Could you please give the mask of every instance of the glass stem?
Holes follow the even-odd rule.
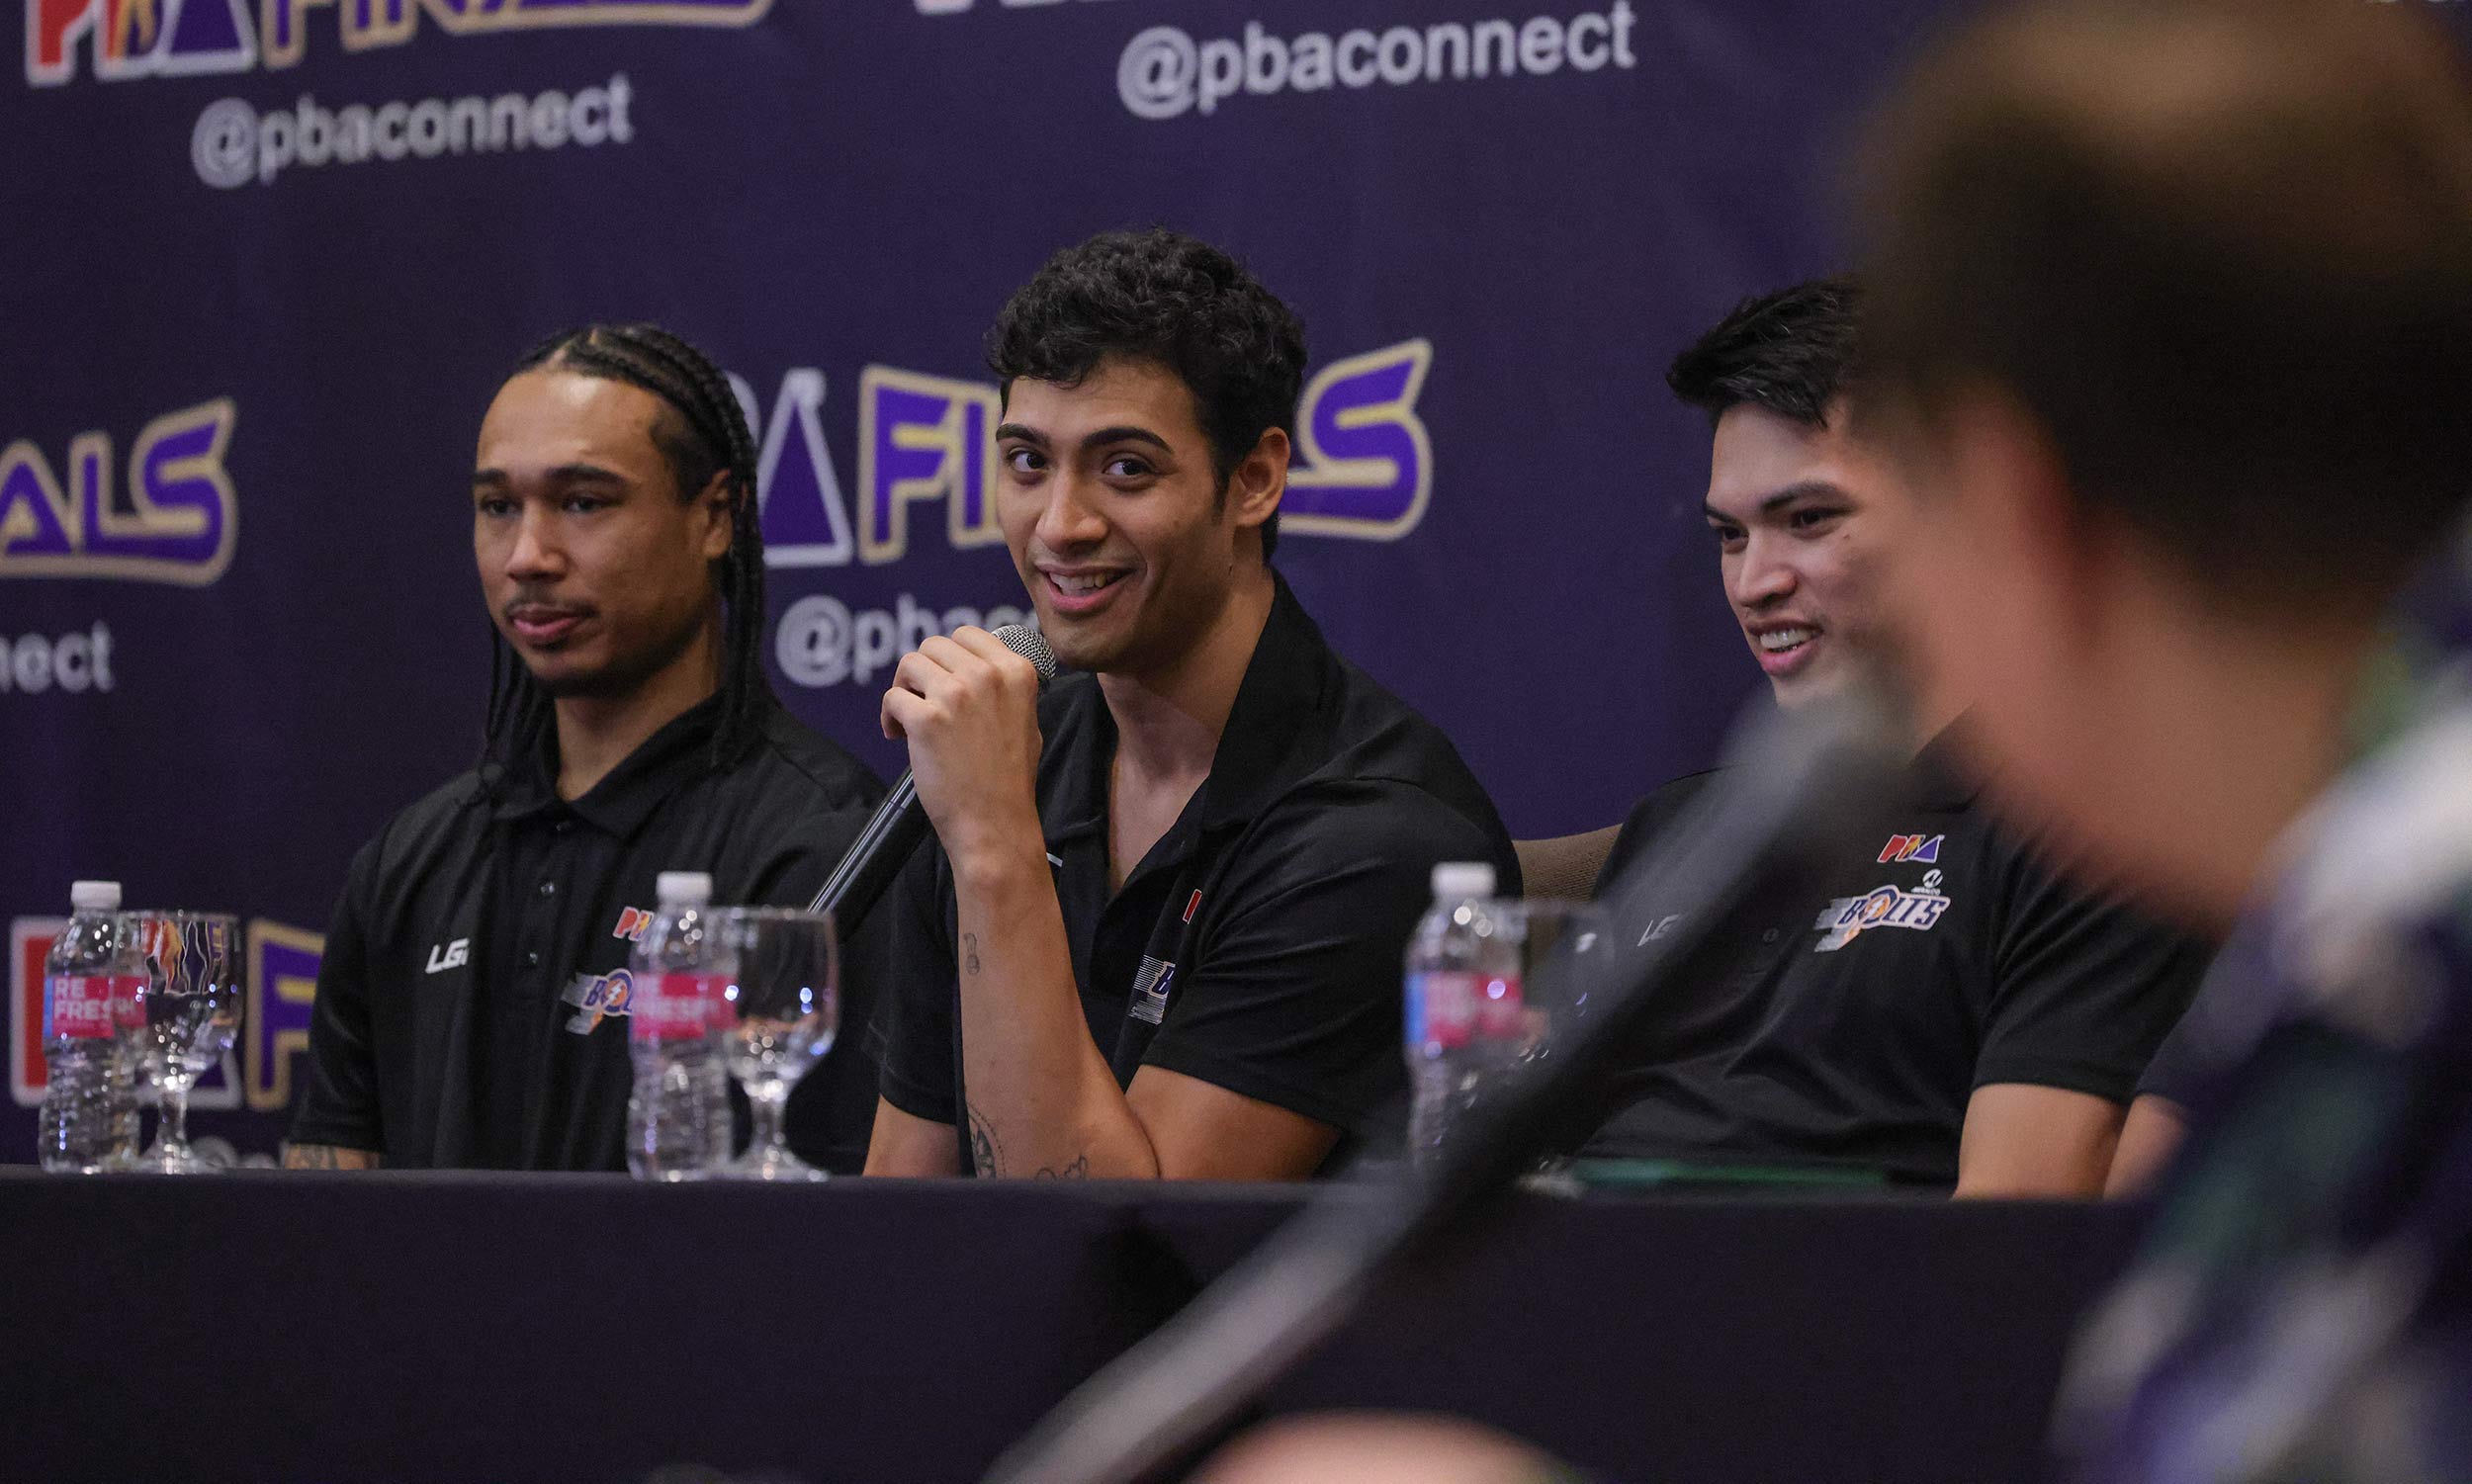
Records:
[[[161,1086],[159,1095],[159,1142],[166,1159],[185,1157],[189,1152],[186,1125],[188,1087],[186,1083],[167,1083]]]
[[[750,1154],[753,1158],[777,1157],[785,1153],[784,1111],[787,1095],[787,1088],[777,1082],[761,1086],[760,1091],[750,1089],[750,1102],[752,1125]]]

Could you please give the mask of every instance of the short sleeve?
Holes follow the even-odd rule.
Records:
[[[861,927],[862,956],[880,967],[875,1028],[880,1066],[879,1087],[884,1099],[908,1114],[933,1122],[958,1125],[955,1085],[957,973],[943,904],[948,900],[941,851],[931,843],[918,852]]]
[[[2023,1084],[2064,1088],[2123,1103],[2131,1099],[2152,1056],[2190,1004],[2211,953],[2207,944],[2145,917],[2115,900],[2077,890],[2027,860],[2015,865],[2017,885],[1994,955],[1992,984],[1974,1085]]]
[[[293,1143],[372,1151],[386,1150],[380,1087],[372,1029],[365,930],[367,897],[383,835],[356,854],[328,927],[318,971],[303,1090],[297,1098],[290,1138]]]
[[[1507,845],[1458,813],[1406,784],[1356,784],[1342,794],[1293,795],[1251,829],[1214,891],[1223,901],[1144,1061],[1368,1138],[1393,1139],[1405,1085],[1400,995],[1403,946],[1430,900],[1431,866],[1443,860],[1492,860],[1507,883],[1518,879]]]

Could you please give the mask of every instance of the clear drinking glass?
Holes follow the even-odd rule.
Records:
[[[186,1127],[187,1098],[197,1080],[230,1049],[238,1031],[243,994],[239,930],[235,917],[184,911],[126,914],[125,928],[137,959],[132,972],[140,978],[134,1001],[122,1019],[119,1037],[140,1076],[158,1091],[159,1126],[156,1145],[124,1167],[143,1173],[196,1174],[222,1168],[190,1148]]]
[[[833,1046],[838,1022],[838,952],[831,915],[783,909],[736,908],[717,911],[714,930],[735,955],[736,971],[714,1014],[728,1068],[746,1090],[752,1113],[753,1133],[747,1152],[716,1171],[722,1178],[772,1180],[822,1180],[828,1176],[794,1156],[786,1145],[782,1113],[793,1087]]]
[[[1539,898],[1519,901],[1506,913],[1521,950],[1523,969],[1523,1014],[1527,1031],[1521,1059],[1525,1064],[1551,1062],[1560,1044],[1594,1009],[1587,997],[1588,984],[1601,969],[1614,944],[1609,916],[1593,902]]]

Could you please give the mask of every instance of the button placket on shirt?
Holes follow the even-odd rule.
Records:
[[[572,873],[572,857],[575,849],[574,819],[569,817],[553,821],[541,859],[542,877],[528,897],[523,914],[522,939],[527,945],[522,957],[525,968],[535,973],[527,976],[531,990],[541,991],[537,975],[554,944],[561,941],[558,879]],[[558,986],[548,986],[553,998]]]

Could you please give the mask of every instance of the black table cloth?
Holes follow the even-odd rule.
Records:
[[[1269,1186],[840,1181],[806,1188],[637,1185],[621,1178],[420,1174],[68,1178],[0,1174],[0,1346],[8,1474],[26,1479],[640,1480],[664,1465],[698,1464],[741,1480],[969,1481],[1073,1385],[1174,1311],[1294,1210],[1300,1192]],[[2127,1259],[2140,1213],[2092,1205],[1525,1195],[1446,1263],[1401,1275],[1270,1397],[1271,1412],[1380,1406],[1456,1412],[1515,1430],[1610,1480],[2013,1481],[2042,1471],[2046,1415],[2073,1323]]]

